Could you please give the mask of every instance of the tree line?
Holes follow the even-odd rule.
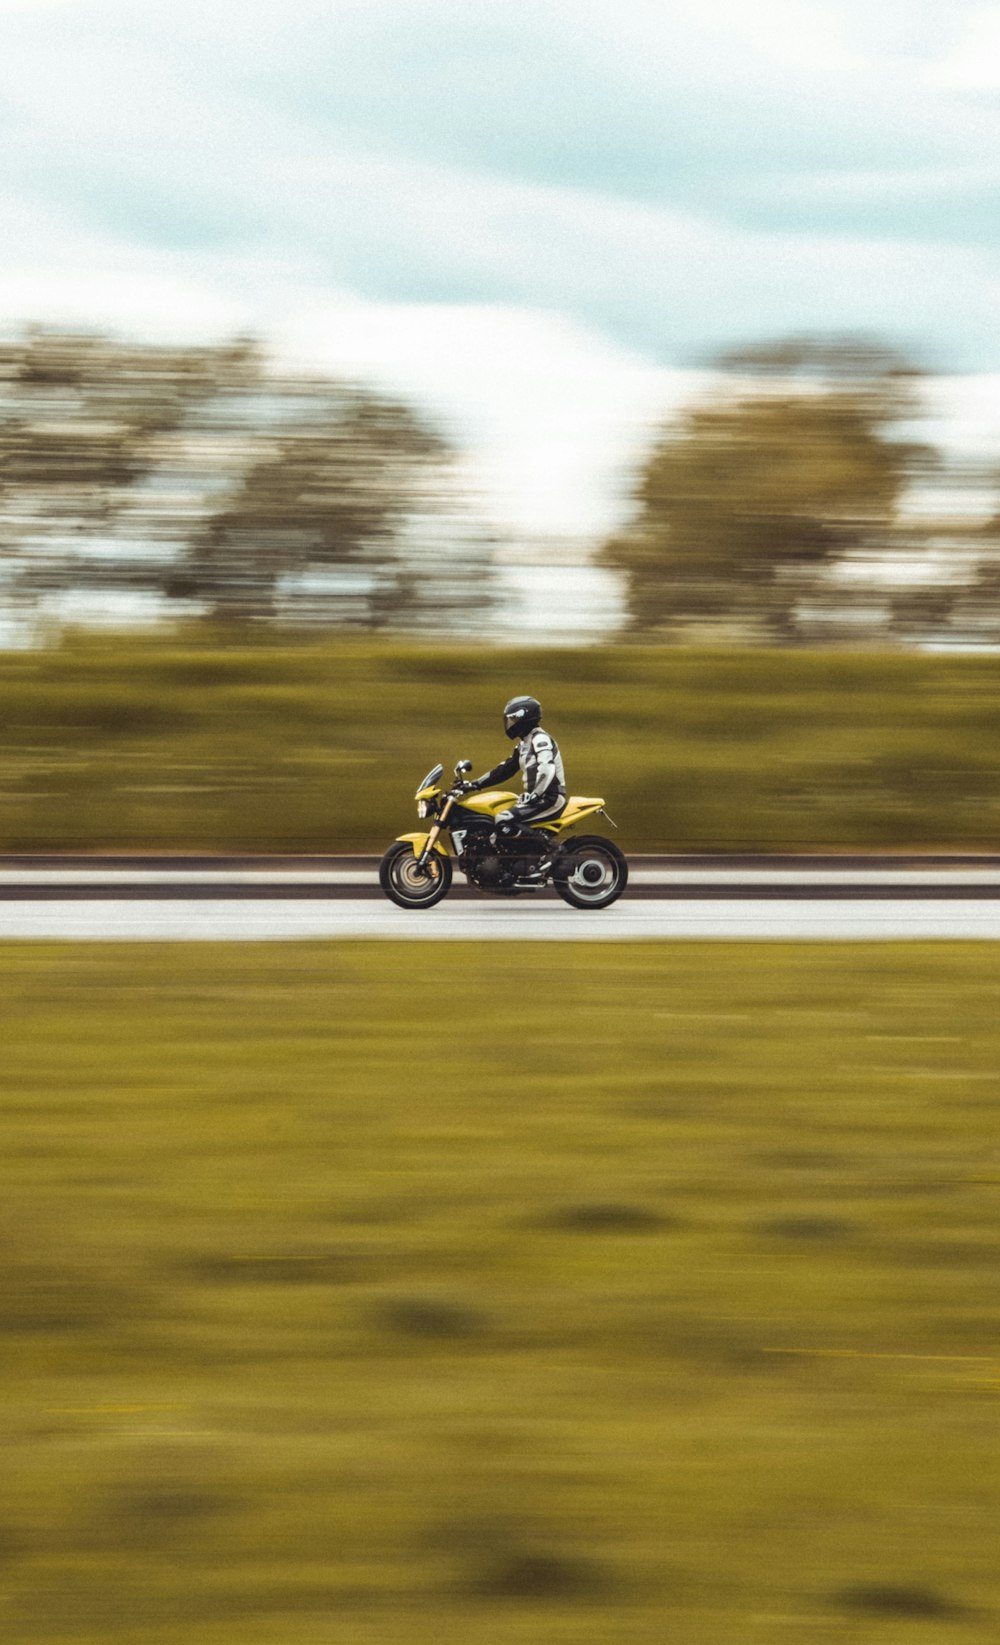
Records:
[[[927,380],[916,366],[893,350],[862,338],[801,338],[734,352],[718,360],[710,388],[675,421],[660,429],[634,481],[631,520],[601,550],[601,560],[626,579],[628,629],[636,636],[669,640],[697,638],[774,644],[868,642],[1000,641],[1000,517],[976,518],[965,498],[970,483],[993,489],[998,475],[949,468],[938,451],[919,437]],[[905,506],[918,483],[937,497],[933,517]]]
[[[250,338],[211,346],[169,347],[33,328],[0,346],[0,600],[27,618],[70,599],[140,596],[164,616],[176,613],[230,623],[483,632],[494,599],[493,542],[460,482],[456,450],[421,412],[399,401],[325,374],[277,370]],[[1000,639],[1000,519],[918,518],[905,505],[915,483],[958,497],[967,477],[953,472],[919,435],[925,378],[910,360],[870,340],[803,338],[737,351],[717,360],[704,394],[656,431],[635,475],[628,521],[597,553],[625,587],[626,633],[643,640],[781,644]]]
[[[422,415],[404,403],[321,373],[278,371],[249,338],[215,346],[167,347],[35,329],[0,347],[0,590],[21,614],[50,607],[60,596],[152,596],[165,614],[180,611],[230,623],[300,622],[361,628],[447,626],[488,599],[490,543],[470,522],[450,443]]]

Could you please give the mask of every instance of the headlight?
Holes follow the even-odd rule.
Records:
[[[419,800],[417,807],[418,817],[422,819],[426,818],[429,814],[429,806],[427,800]]]

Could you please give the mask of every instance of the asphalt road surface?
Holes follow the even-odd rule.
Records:
[[[637,940],[648,939],[827,940],[1000,939],[1000,856],[769,858],[635,857],[627,895],[600,914],[572,910],[550,892],[511,900],[485,896],[457,883],[444,903],[422,913],[398,910],[381,896],[374,858],[0,858],[0,940],[233,941],[380,938],[475,940]]]

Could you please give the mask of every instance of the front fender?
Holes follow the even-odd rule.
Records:
[[[413,832],[397,836],[397,840],[404,842],[412,842],[415,857],[419,857],[426,847],[429,837],[429,832]],[[449,856],[449,850],[440,837],[435,843],[434,849],[443,856]]]

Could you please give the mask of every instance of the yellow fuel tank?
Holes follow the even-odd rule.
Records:
[[[463,809],[491,816],[502,810],[511,808],[518,798],[515,792],[490,790],[483,792],[464,796],[460,802]]]

